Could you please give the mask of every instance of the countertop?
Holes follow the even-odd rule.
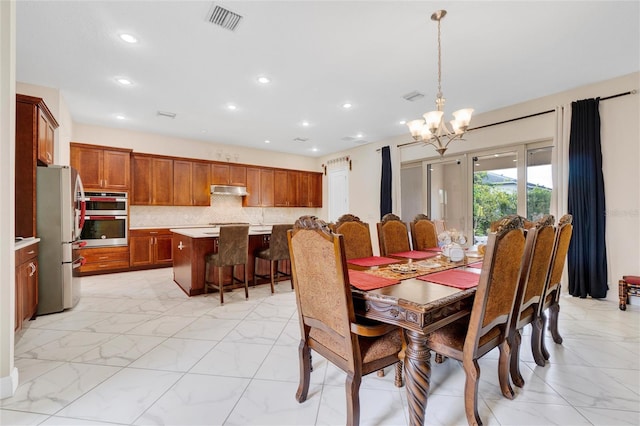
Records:
[[[219,236],[219,226],[207,226],[209,227],[171,228],[170,231],[175,233],[193,238],[210,238]],[[270,234],[272,229],[272,225],[251,225],[249,228],[249,235],[259,235]]]
[[[15,242],[15,251],[19,250],[23,248],[39,242],[40,242],[40,238],[33,237],[29,237],[22,240],[18,241]]]

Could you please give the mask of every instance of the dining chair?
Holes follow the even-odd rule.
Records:
[[[423,214],[418,214],[410,224],[410,228],[413,250],[424,250],[431,248],[438,247],[438,236],[435,223],[430,220],[429,217]]]
[[[224,304],[224,281],[223,271],[224,267],[231,266],[231,284],[238,282],[243,282],[245,289],[245,296],[248,300],[248,273],[247,269],[248,253],[248,241],[249,225],[228,225],[226,226],[220,226],[220,231],[218,241],[218,248],[217,253],[210,253],[205,256],[205,277],[204,294],[211,287],[216,287],[220,294],[220,304]],[[235,269],[237,265],[243,265],[244,277],[242,281],[235,276]],[[212,276],[216,267],[218,270],[218,279],[216,283]]]
[[[427,345],[430,349],[447,357],[461,361],[466,378],[464,389],[465,411],[469,425],[482,425],[477,405],[480,372],[478,359],[496,347],[500,348],[498,374],[501,391],[505,397],[512,399],[514,395],[509,379],[509,371],[510,349],[509,338],[511,320],[518,284],[525,243],[522,218],[515,216],[503,220],[497,227],[496,232],[489,233],[483,265],[470,314],[427,335]]]
[[[379,246],[381,256],[388,256],[394,253],[398,253],[410,251],[409,231],[406,223],[402,222],[398,216],[389,212],[382,217],[381,222],[377,223],[377,227]]]
[[[253,278],[255,287],[257,278],[270,278],[271,293],[275,293],[274,285],[279,276],[291,277],[289,273],[280,270],[280,261],[286,261],[290,259],[289,254],[287,238],[286,232],[294,226],[291,224],[278,224],[272,226],[271,235],[269,239],[269,247],[265,248],[257,248],[254,252],[255,261],[254,264],[254,271]],[[269,275],[257,274],[259,258],[269,262],[270,270]],[[293,290],[293,281],[290,286]]]
[[[540,350],[540,338],[543,325],[539,315],[539,308],[542,300],[554,246],[555,239],[554,216],[546,215],[534,223],[536,224],[526,231],[526,239],[521,274],[513,312],[510,336],[511,353],[510,366],[511,381],[520,388],[525,384],[519,369],[521,334],[520,330],[530,323],[534,329],[531,335],[531,344],[534,357],[539,356]]]
[[[358,258],[364,258],[373,256],[369,224],[361,221],[358,217],[351,214],[343,214],[331,228],[336,234],[342,234],[344,238],[345,254],[347,260]]]
[[[568,250],[571,240],[573,227],[572,224],[572,215],[566,214],[559,219],[557,227],[555,243],[551,261],[547,283],[544,294],[544,301],[540,307],[540,315],[543,324],[547,324],[545,310],[549,311],[548,329],[551,333],[553,339],[556,344],[560,344],[564,341],[558,331],[559,299],[561,291],[561,282]],[[544,366],[544,360],[548,360],[550,356],[545,344],[544,333],[544,326],[541,331],[540,342],[540,352],[544,359],[543,361],[539,356],[540,363],[536,360],[537,365]]]
[[[397,327],[372,321],[366,322],[356,321],[342,235],[333,233],[324,222],[313,216],[302,216],[295,223],[293,229],[288,231],[288,239],[301,336],[299,347],[300,381],[295,398],[301,403],[307,400],[311,373],[310,350],[314,350],[346,373],[347,425],[358,425],[360,414],[359,389],[363,376],[398,362],[402,346],[401,330]]]

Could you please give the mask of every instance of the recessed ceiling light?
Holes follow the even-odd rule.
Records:
[[[266,84],[270,83],[271,80],[267,77],[265,76],[261,76],[257,78],[257,81],[262,84]]]
[[[363,133],[359,133],[355,136],[358,138],[362,138],[363,137]]]
[[[318,148],[314,147],[310,150],[313,152],[317,152],[318,150]]]
[[[116,78],[116,81],[122,85],[123,85],[127,86],[132,84],[132,81],[126,78]]]
[[[349,109],[353,106],[352,104],[347,102],[348,103],[345,103],[341,106],[345,109]]]
[[[269,144],[270,142],[270,140],[265,140],[264,142],[265,144]]]
[[[134,36],[130,34],[124,33],[119,36],[123,41],[124,41],[128,43],[137,43],[138,41],[138,39]]]
[[[116,115],[116,118],[119,120],[124,120],[126,117],[123,115]]]
[[[233,104],[229,104],[228,106],[227,104],[227,108],[230,110],[236,110],[237,108],[237,106]]]
[[[402,120],[398,123],[401,125],[405,125],[406,124],[406,120]]]
[[[307,127],[311,124],[309,122],[305,120],[304,122],[303,120],[302,124],[301,122],[302,126]]]
[[[201,132],[202,133],[204,134],[208,132],[207,131],[206,129],[202,129]]]

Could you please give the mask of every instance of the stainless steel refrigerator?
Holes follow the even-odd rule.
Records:
[[[59,312],[74,307],[80,299],[80,283],[76,270],[84,261],[78,253],[80,232],[82,228],[84,195],[81,180],[76,170],[67,166],[50,166],[48,167],[37,167],[37,235],[40,239],[38,260],[39,264],[38,306],[37,315]]]

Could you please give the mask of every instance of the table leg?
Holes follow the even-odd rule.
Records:
[[[430,382],[431,367],[430,364],[430,349],[426,346],[427,336],[415,331],[406,330],[407,344],[405,355],[405,379],[409,411],[409,424],[413,426],[425,425],[425,413]]]

